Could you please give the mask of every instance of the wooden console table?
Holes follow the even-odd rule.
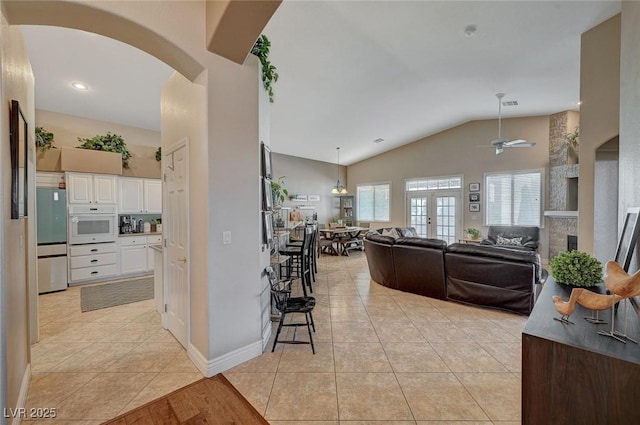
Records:
[[[608,337],[598,335],[597,330],[610,330],[611,309],[600,312],[600,317],[609,323],[596,325],[586,322],[583,317],[592,315],[590,311],[578,305],[570,318],[574,325],[561,323],[552,319],[558,316],[551,299],[553,295],[559,295],[568,300],[571,288],[556,283],[550,275],[544,286],[522,334],[522,425],[631,424],[640,424],[640,346],[629,341],[625,344]],[[640,319],[630,307],[627,334],[632,338],[640,341]],[[624,330],[624,309],[622,304],[616,314],[616,329]],[[599,287],[598,291],[603,292],[604,288]]]

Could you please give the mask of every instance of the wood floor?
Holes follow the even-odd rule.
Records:
[[[200,425],[209,424],[268,425],[268,423],[255,409],[229,382],[223,375],[219,374],[211,378],[202,379],[176,391],[117,417],[105,423],[111,425],[132,425],[161,424],[166,425],[179,424]]]

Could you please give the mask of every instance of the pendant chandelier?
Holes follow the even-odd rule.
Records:
[[[340,182],[339,178],[340,172],[340,168],[339,153],[340,147],[337,147],[338,163],[338,173],[337,182],[336,186],[334,186],[331,192],[333,194],[347,194],[348,192],[345,186],[343,186]]]

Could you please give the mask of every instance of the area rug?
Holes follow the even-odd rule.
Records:
[[[81,288],[81,311],[84,312],[120,305],[151,299],[154,297],[154,277],[146,277],[139,279],[115,282]]]
[[[219,374],[209,378],[202,379],[157,399],[106,422],[102,425],[118,425],[136,423],[153,425],[180,424],[211,424],[270,425],[261,415],[223,375]]]

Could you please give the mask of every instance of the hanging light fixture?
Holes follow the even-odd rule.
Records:
[[[337,182],[336,186],[334,186],[331,192],[333,194],[347,194],[348,192],[345,186],[343,186],[340,182],[339,178],[340,172],[340,168],[339,153],[340,147],[337,147],[338,157],[338,173]]]

